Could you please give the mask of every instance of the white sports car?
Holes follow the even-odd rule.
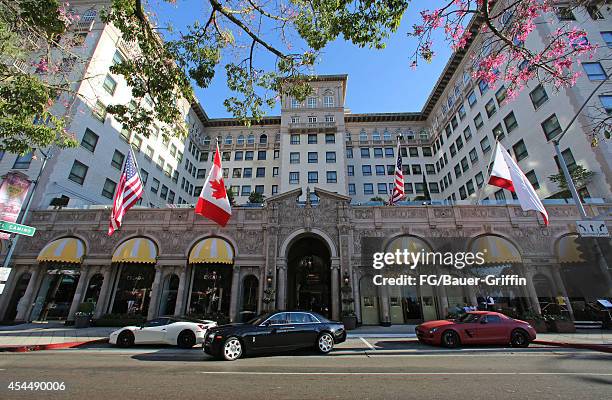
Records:
[[[129,347],[135,344],[165,344],[176,345],[182,348],[190,348],[203,342],[207,330],[211,327],[217,326],[217,322],[206,320],[191,320],[172,317],[161,317],[146,322],[141,326],[126,326],[111,333],[109,337],[109,343],[122,347]]]

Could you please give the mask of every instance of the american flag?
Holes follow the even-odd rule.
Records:
[[[394,187],[390,197],[389,204],[392,205],[399,201],[403,200],[405,197],[404,183],[404,179],[402,171],[402,161],[400,141],[400,137],[398,135],[397,152],[397,160],[395,168],[395,174]]]
[[[121,226],[123,215],[142,197],[143,191],[143,185],[137,172],[137,168],[133,159],[131,150],[130,148],[120,179],[115,195],[110,221],[108,233],[109,236]]]

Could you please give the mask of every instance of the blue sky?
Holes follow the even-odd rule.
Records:
[[[413,0],[398,32],[389,39],[384,50],[361,49],[341,39],[329,44],[323,51],[315,70],[316,74],[348,74],[348,83],[346,106],[354,113],[395,112],[420,111],[445,65],[451,53],[442,40],[434,41],[436,56],[431,64],[423,63],[415,71],[410,68],[410,57],[415,47],[415,41],[405,34],[417,20],[418,11],[431,5],[431,1],[423,0]],[[177,31],[199,19],[204,24],[208,15],[201,0],[178,0],[175,6],[159,0],[152,0],[151,6],[160,24],[171,23]],[[217,118],[231,117],[223,105],[223,100],[232,94],[226,86],[225,70],[220,67],[212,84],[206,89],[196,88],[196,94],[209,117]],[[268,113],[277,116],[280,112],[278,106]]]

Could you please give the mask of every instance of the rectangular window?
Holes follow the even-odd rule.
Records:
[[[246,151],[245,154],[245,161],[249,161],[253,160],[254,156],[254,152],[252,151]]]
[[[264,187],[264,185],[256,185],[255,188],[255,192],[258,193],[263,194],[265,190]]]
[[[377,186],[377,193],[380,194],[387,194],[387,184],[385,183],[378,183]]]
[[[165,159],[163,157],[159,156],[158,155],[157,163],[156,167],[161,170],[164,167],[165,163]]]
[[[323,97],[324,103],[324,107],[328,108],[333,107],[334,107],[334,100],[333,96],[329,95],[327,95]]]
[[[426,172],[427,175],[435,175],[436,172],[434,164],[425,164]]]
[[[241,168],[233,168],[232,173],[232,178],[241,178],[242,170]]]
[[[265,167],[257,167],[256,170],[256,177],[259,178],[265,177]]]
[[[503,191],[503,189],[499,189],[501,190],[496,191],[494,195],[496,200],[501,201],[505,200],[506,199],[505,195]]]
[[[83,184],[88,171],[88,166],[76,160],[75,160],[71,169],[68,179],[83,186]]]
[[[352,165],[347,165],[347,175],[350,176],[354,176],[354,166]]]
[[[117,84],[115,80],[109,75],[107,74],[103,83],[103,87],[105,91],[111,95],[114,95],[116,88]]]
[[[591,18],[591,19],[596,20],[602,19],[604,18],[597,5],[596,4],[594,5],[586,5],[586,9]]]
[[[371,166],[369,165],[362,165],[362,175],[365,176],[370,176],[372,175]]]
[[[492,130],[493,136],[496,140],[500,140],[504,138],[505,134],[504,130],[501,124],[497,124]]]
[[[507,91],[505,87],[505,86],[502,85],[500,89],[496,92],[495,96],[498,104],[501,108],[502,105],[502,102],[506,99],[507,95]]]
[[[289,175],[289,183],[292,184],[298,184],[299,182],[299,172],[290,172]]]
[[[389,158],[393,158],[394,156],[394,149],[392,148],[385,148],[385,157]],[[431,149],[430,150],[431,152]]]
[[[484,125],[482,117],[480,113],[478,113],[474,118],[474,123],[477,130],[478,130]]]
[[[309,171],[308,174],[308,183],[318,183],[318,172],[316,171]]]
[[[376,165],[375,167],[376,175],[381,176],[387,175],[385,173],[385,166],[383,165]]]
[[[272,176],[275,177],[279,175],[279,167],[273,167],[273,171]]]
[[[468,126],[464,129],[463,134],[466,141],[467,142],[471,139],[472,135],[471,129],[470,126]]]
[[[175,196],[175,192],[169,189],[168,198],[167,200],[169,204],[173,204],[174,202]]]
[[[172,182],[177,183],[178,181],[179,176],[179,172],[176,170],[175,170],[172,175]]]
[[[456,140],[455,143],[457,147],[457,151],[460,151],[462,149],[463,145],[463,141],[460,135]]]
[[[335,119],[333,115],[326,115],[325,118],[325,122],[331,123],[329,122],[335,122]]]
[[[258,160],[266,160],[267,156],[267,151],[263,150],[259,150],[261,151],[258,151]]]
[[[461,121],[463,121],[466,116],[466,111],[464,106],[463,104],[459,107],[458,112],[458,114]]]
[[[505,117],[504,118],[504,124],[506,128],[507,133],[509,134],[518,127],[518,123],[515,116],[513,112],[511,112]]]
[[[317,102],[317,98],[315,97],[308,97],[307,100],[307,107],[310,108],[316,108]]]
[[[488,137],[484,137],[480,142],[481,149],[483,153],[483,154],[488,152],[491,148],[489,139]]]
[[[295,145],[301,144],[300,143],[300,135],[298,134],[291,134],[290,139],[290,144]]]
[[[329,144],[334,143],[335,143],[335,134],[331,133],[332,134],[326,134],[325,137],[325,143]]]
[[[360,148],[361,158],[370,158],[370,155],[369,148]]]
[[[459,191],[460,199],[463,200],[467,198],[467,195],[466,190],[464,186],[461,186],[459,189]]]
[[[472,148],[469,153],[470,160],[473,166],[478,160],[478,156],[476,148]]]
[[[106,107],[101,101],[97,101],[92,111],[92,115],[101,122],[104,123],[106,119],[107,113]]]
[[[278,159],[280,155],[280,151],[278,150],[274,150],[273,157],[274,159]]]
[[[480,172],[475,176],[476,183],[478,187],[479,188],[483,186],[484,180],[483,174],[484,173]]]
[[[474,184],[472,180],[470,178],[466,183],[466,188],[469,196],[475,192]]]
[[[465,172],[468,170],[469,170],[469,164],[466,156],[461,159],[461,163],[462,171]]]
[[[371,183],[365,183],[363,184],[364,190],[364,194],[366,195],[370,195],[374,193],[373,186],[373,184]]]
[[[418,164],[414,164],[411,166],[412,170],[412,174],[415,175],[420,175],[422,174],[422,170],[420,165]]]
[[[539,189],[540,186],[536,175],[534,170],[528,171],[525,175],[534,188],[535,189]]]
[[[381,148],[374,148],[374,158],[382,158],[383,156],[383,149]]]
[[[272,185],[272,195],[276,195],[278,192],[278,185]]]
[[[140,171],[140,176],[144,187],[145,184],[146,185],[148,178],[149,175],[147,171],[141,168]]]
[[[523,140],[522,139],[513,145],[513,149],[515,156],[517,162],[527,157],[528,156],[528,152],[525,144]]]
[[[308,144],[317,144],[317,134],[308,134]]]
[[[247,197],[250,195],[251,191],[251,186],[249,185],[243,185],[241,188],[241,196]]]
[[[18,155],[13,165],[13,169],[28,169],[30,166],[33,155],[33,153],[32,152],[22,155]]]
[[[159,189],[160,183],[160,182],[158,179],[154,178],[153,177],[152,182],[150,189],[151,192],[157,194]]]
[[[336,152],[326,152],[326,163],[336,163]]]
[[[567,167],[570,171],[576,166],[576,162],[574,157],[570,149],[569,148],[563,151],[562,152],[562,156],[567,166]],[[561,170],[561,168],[557,157],[555,154],[554,159],[558,169]]]
[[[607,114],[610,115],[612,114],[612,95],[600,95],[599,98],[602,105],[602,106]]]
[[[530,92],[530,98],[532,103],[534,107],[534,109],[537,109],[548,100],[548,96],[546,91],[540,83],[534,90]]]
[[[496,108],[495,101],[492,99],[491,99],[486,103],[485,107],[486,113],[488,117],[489,118],[495,114],[497,110]]]
[[[606,32],[601,32],[601,35],[603,39],[608,47],[612,47],[612,31],[604,31]]]
[[[114,194],[116,186],[115,182],[107,178],[106,179],[103,188],[102,193],[101,193],[103,197],[105,197],[109,199],[113,199]]]
[[[553,114],[547,119],[543,122],[541,124],[543,130],[548,141],[553,139],[562,132],[562,129],[555,114]]]
[[[561,21],[571,21],[575,20],[574,14],[573,14],[572,10],[568,7],[557,7],[556,10],[556,14],[560,22]]]
[[[244,168],[243,171],[243,177],[246,178],[251,178],[252,176],[252,168],[248,167],[250,168]]]
[[[451,157],[454,157],[457,153],[456,147],[455,143],[452,143],[449,148],[449,151],[451,155]]]
[[[395,173],[395,165],[387,165],[387,175],[394,175]]]
[[[94,152],[98,142],[99,136],[92,131],[88,128],[87,128],[81,142],[81,147],[82,147],[88,150],[93,153]]]
[[[593,62],[587,63],[583,62],[582,65],[590,81],[606,80],[606,74],[602,66],[599,62]]]
[[[168,194],[168,188],[166,185],[162,185],[160,192],[160,196],[162,199],[166,199]],[[201,192],[201,187],[196,187],[195,193],[197,193]]]
[[[472,91],[468,94],[467,98],[470,108],[473,108],[477,101],[477,98],[474,91]]]
[[[409,153],[410,157],[417,157],[419,156],[418,149],[417,147],[410,147],[409,149]]]
[[[422,147],[423,156],[426,157],[430,157],[432,156],[432,152],[431,147]]]
[[[350,183],[348,186],[348,191],[349,195],[354,195],[356,194],[356,190],[355,185],[354,183]]]
[[[337,183],[337,175],[336,171],[327,171],[326,173],[327,183]]]
[[[298,152],[291,152],[290,155],[290,164],[299,164],[300,162],[300,153]]]
[[[234,160],[237,161],[242,161],[244,153],[241,151],[236,151]]]
[[[119,170],[121,170],[123,166],[123,163],[125,158],[124,154],[117,150],[115,150],[111,161],[111,165],[115,168]]]
[[[478,83],[479,90],[481,95],[483,95],[487,92],[489,87],[487,82],[483,80],[480,80]]]
[[[346,158],[348,159],[352,159],[353,157],[353,149],[351,148],[347,148],[346,151]]]
[[[125,62],[125,58],[119,50],[116,50],[116,51],[114,54],[112,62],[113,62],[113,65],[116,65]]]

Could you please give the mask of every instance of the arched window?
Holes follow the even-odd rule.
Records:
[[[372,137],[373,141],[378,142],[381,140],[381,136],[377,129],[373,131]]]
[[[247,138],[247,144],[250,144],[248,145],[254,144],[255,140],[254,136],[253,134],[249,134]]]
[[[220,134],[218,137],[217,135],[217,143],[222,144],[223,142],[223,138]]]
[[[266,134],[262,134],[259,139],[259,144],[267,144],[267,136]]]
[[[242,134],[238,136],[237,140],[237,144],[240,145],[244,145],[245,140],[244,135],[242,135]]]
[[[386,141],[390,141],[391,139],[391,135],[390,133],[386,128],[383,134],[383,139]]]
[[[97,16],[97,11],[94,9],[89,9],[84,13],[82,18],[82,22],[89,23],[95,20],[96,14]]]
[[[233,137],[231,135],[227,135],[225,139],[225,144],[227,145],[231,145],[233,142]]]
[[[204,145],[210,145],[211,138],[209,137],[211,136],[206,136],[204,139]]]
[[[359,138],[360,142],[367,142],[368,138],[366,131],[363,128],[360,133]]]
[[[324,94],[323,100],[324,106],[325,107],[329,108],[334,107],[334,99],[333,92],[332,92],[328,90]]]
[[[345,140],[346,142],[350,142],[352,141],[352,137],[351,132],[347,131],[345,133]]]

